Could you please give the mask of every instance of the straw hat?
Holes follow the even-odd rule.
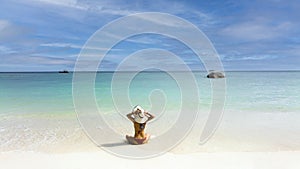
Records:
[[[148,119],[148,118],[145,114],[145,112],[143,108],[138,105],[134,107],[132,111],[134,120],[136,121],[134,122],[141,123],[145,123]]]

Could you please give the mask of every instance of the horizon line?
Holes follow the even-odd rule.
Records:
[[[224,72],[259,72],[296,72],[300,71],[300,69],[298,70],[227,70],[221,71]],[[75,73],[73,72],[82,73],[107,73],[122,72],[126,73],[127,72],[139,72],[134,70],[130,71],[112,71],[106,70],[104,71],[68,71],[68,73]],[[0,71],[0,73],[60,73],[60,71]],[[164,72],[166,71],[150,70],[148,71],[138,71],[141,72]],[[202,70],[192,70],[192,72],[208,72],[210,71]],[[191,72],[189,71],[178,71],[174,70],[176,71],[167,71],[170,72]],[[216,71],[218,70],[213,70]]]

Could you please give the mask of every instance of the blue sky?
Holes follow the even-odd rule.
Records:
[[[72,70],[81,47],[92,34],[106,24],[120,17],[140,12],[160,12],[169,13],[183,18],[194,24],[206,34],[213,44],[221,57],[225,70],[300,70],[300,3],[295,0],[236,1],[232,0],[200,1],[189,0],[181,1],[172,1],[160,0],[154,1],[126,0],[8,0],[0,0],[0,71],[53,71],[65,69]],[[117,65],[121,59],[138,50],[149,48],[162,48],[170,51],[180,56],[194,69],[201,68],[201,63],[191,55],[186,47],[174,40],[156,35],[142,35],[133,37],[115,46],[113,50],[106,56],[102,66],[103,70],[111,70]]]

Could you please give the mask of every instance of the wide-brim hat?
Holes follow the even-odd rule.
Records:
[[[145,115],[145,111],[142,107],[137,105],[137,106],[134,107],[132,111],[134,113],[135,113],[134,115],[133,113],[133,117],[135,121],[135,122],[140,123],[145,123],[148,119],[149,118]],[[134,112],[139,112],[137,113]]]

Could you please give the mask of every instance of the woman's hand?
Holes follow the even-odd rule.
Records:
[[[153,119],[155,116],[149,113],[150,112],[145,112],[145,115],[148,116],[148,120],[145,122],[147,122]]]
[[[135,122],[134,118],[131,116],[135,113],[131,113],[127,114],[127,117],[130,121]]]

